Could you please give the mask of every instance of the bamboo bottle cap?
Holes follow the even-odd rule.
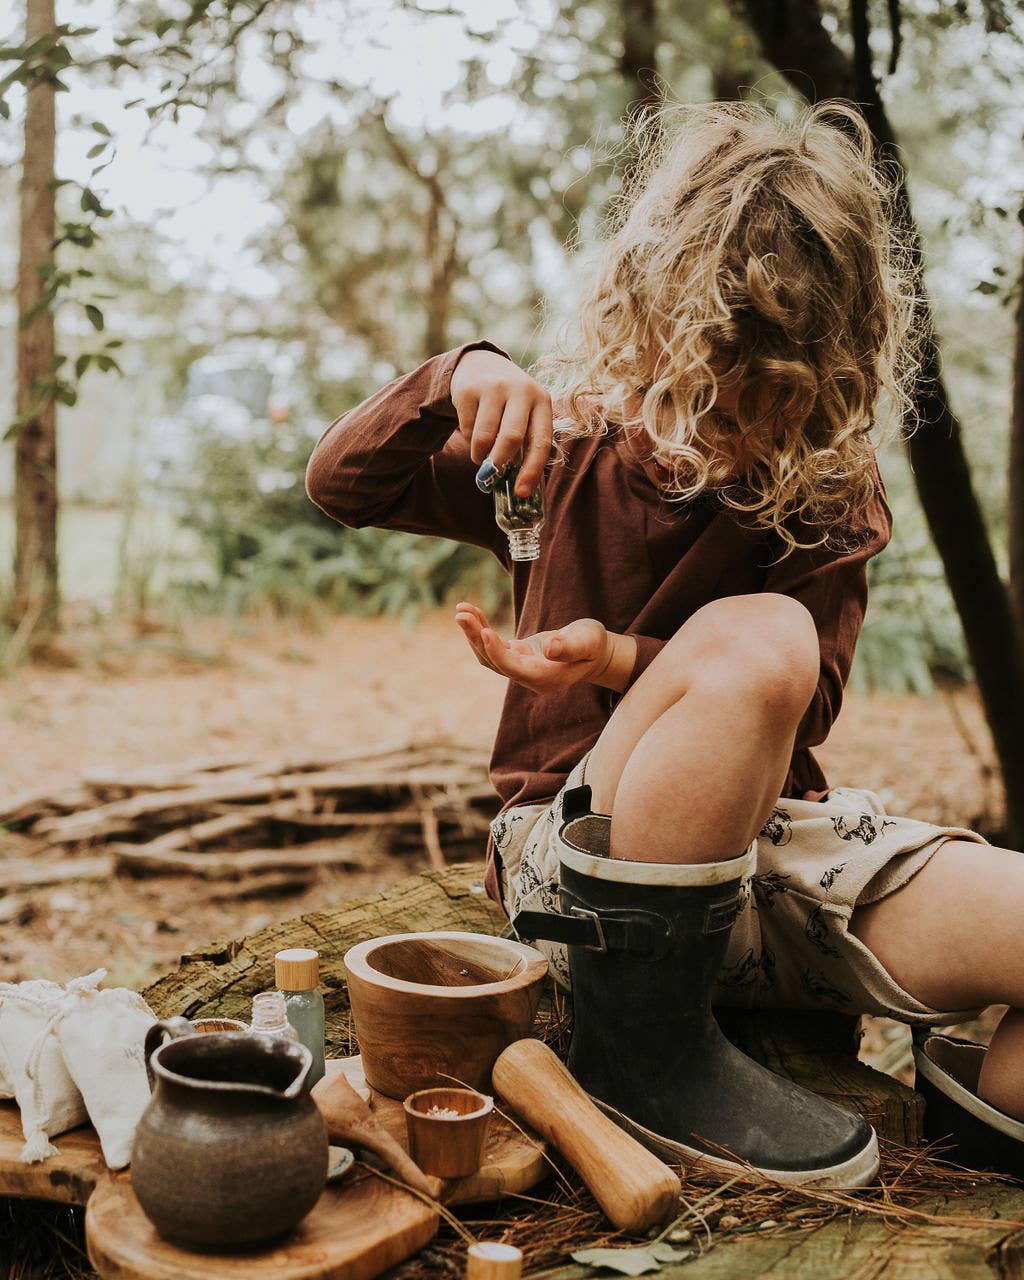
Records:
[[[496,1242],[479,1242],[470,1246],[467,1253],[466,1280],[519,1280],[522,1267],[522,1255],[520,1250],[513,1246]]]
[[[319,981],[319,955],[317,951],[305,948],[295,948],[279,951],[275,956],[275,982],[278,989],[286,991],[302,991],[317,988]]]

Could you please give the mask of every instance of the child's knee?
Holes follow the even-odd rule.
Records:
[[[689,648],[694,667],[694,681],[722,684],[754,696],[771,714],[800,718],[815,692],[820,674],[820,647],[812,617],[802,603],[774,592],[718,600],[700,609],[677,635],[682,640],[688,627],[691,631]]]

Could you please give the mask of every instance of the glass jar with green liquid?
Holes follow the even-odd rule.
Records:
[[[296,1031],[299,1041],[309,1049],[313,1062],[309,1077],[310,1086],[315,1085],[325,1075],[325,1015],[323,998],[319,990],[319,955],[315,950],[303,948],[281,950],[275,957],[275,983],[284,996],[288,1021]]]

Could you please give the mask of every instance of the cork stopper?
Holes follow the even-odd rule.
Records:
[[[316,950],[304,948],[280,950],[275,956],[275,984],[282,991],[301,991],[315,989],[319,983],[319,955]]]
[[[519,1249],[513,1246],[496,1242],[478,1242],[470,1246],[467,1253],[466,1280],[519,1280],[522,1266],[522,1255]]]

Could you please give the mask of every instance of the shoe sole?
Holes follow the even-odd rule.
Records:
[[[914,1055],[917,1073],[915,1086],[925,1099],[924,1133],[929,1140],[942,1142],[947,1148],[942,1156],[972,1169],[1006,1173],[1017,1179],[1024,1177],[1024,1124],[987,1104],[953,1073],[930,1056],[929,1047],[932,1041],[951,1039],[958,1049],[962,1048],[967,1052],[969,1069],[963,1078],[974,1083],[979,1073],[979,1064],[973,1058],[984,1059],[985,1047],[980,1045],[959,1045],[954,1039],[932,1034],[921,1044],[915,1044]],[[955,1066],[962,1071],[965,1064],[956,1062]]]
[[[588,1095],[598,1108],[643,1145],[662,1158],[673,1159],[685,1165],[699,1164],[727,1174],[748,1174],[752,1172],[763,1175],[765,1179],[791,1186],[797,1185],[836,1189],[848,1189],[867,1185],[873,1181],[879,1169],[878,1139],[872,1128],[870,1142],[856,1155],[837,1165],[809,1170],[779,1170],[757,1167],[709,1154],[698,1149],[654,1133],[592,1095]]]
[[[993,1107],[969,1089],[931,1058],[925,1048],[914,1045],[914,1059],[916,1071],[950,1101],[961,1108],[971,1116],[1003,1136],[1019,1143],[1024,1141],[1024,1123],[1016,1120]]]

